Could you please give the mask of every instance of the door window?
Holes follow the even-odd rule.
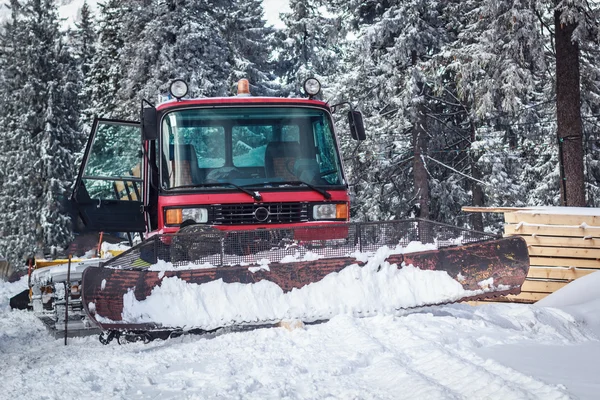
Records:
[[[92,231],[117,232],[144,232],[146,227],[143,203],[141,132],[139,123],[131,122],[97,119],[94,123],[93,128],[75,186],[73,198],[77,205],[78,213],[86,227]]]
[[[141,164],[142,160],[140,128],[138,124],[119,124],[103,121],[99,121],[95,135],[85,166],[82,178],[90,198],[97,199],[139,200],[141,196]]]

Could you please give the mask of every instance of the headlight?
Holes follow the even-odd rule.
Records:
[[[165,213],[165,221],[166,225],[178,225],[187,220],[192,220],[197,223],[204,223],[208,222],[208,209],[204,208],[184,208],[182,209],[167,209]]]
[[[208,210],[205,208],[187,208],[182,210],[182,221],[186,221],[186,220],[190,219],[198,223],[206,223],[208,220]]]
[[[185,81],[184,81],[180,79],[173,80],[170,86],[170,92],[172,96],[178,99],[180,99],[184,97],[188,92],[188,87]]]
[[[318,220],[348,220],[348,209],[347,204],[343,204],[321,204],[313,206],[313,219]]]
[[[304,89],[306,93],[310,96],[314,96],[318,94],[320,92],[321,88],[320,82],[315,78],[308,78],[304,83]]]

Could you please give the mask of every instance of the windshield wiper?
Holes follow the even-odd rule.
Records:
[[[230,186],[235,188],[242,192],[246,193],[250,196],[256,201],[262,201],[262,196],[259,192],[255,191],[251,191],[232,183],[228,182],[214,182],[210,183],[206,183],[189,185],[178,186],[171,189],[190,188],[199,187],[222,186]]]
[[[299,180],[296,180],[292,181],[278,181],[268,182],[269,184],[286,185],[286,184],[293,185],[304,185],[313,190],[321,194],[325,199],[329,199],[331,198],[331,194],[325,190],[317,187],[304,181]]]

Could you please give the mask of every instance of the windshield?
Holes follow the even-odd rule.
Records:
[[[339,159],[331,124],[327,113],[323,110],[312,108],[286,107],[232,107],[230,108],[194,109],[174,111],[165,115],[162,124],[162,177],[163,187],[169,189],[180,187],[207,187],[213,184],[232,183],[239,186],[258,187],[281,185],[293,182],[302,182],[316,186],[328,186],[343,184]]]

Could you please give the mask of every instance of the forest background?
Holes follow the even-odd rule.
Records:
[[[281,15],[281,29],[266,23],[262,0],[107,0],[91,9],[85,2],[75,24],[65,29],[54,0],[9,0],[7,15],[0,28],[0,254],[21,265],[27,257],[62,248],[73,238],[73,223],[62,205],[69,195],[94,116],[137,120],[140,101],[166,92],[171,79],[180,78],[190,83],[190,97],[230,96],[240,78],[249,78],[253,96],[302,96],[301,84],[308,76],[318,77],[324,88],[322,98],[332,104],[348,100],[364,113],[368,139],[359,146],[349,139],[343,118],[336,116],[344,162],[353,200],[352,220],[387,220],[417,216],[469,228],[492,230],[500,228],[500,216],[463,213],[461,206],[600,205],[600,68],[596,62],[600,48],[599,3],[582,0],[289,0],[289,10]],[[568,199],[570,185],[581,185],[581,197]]]

